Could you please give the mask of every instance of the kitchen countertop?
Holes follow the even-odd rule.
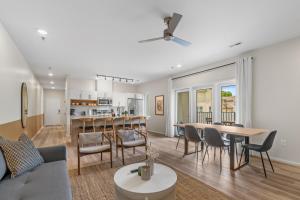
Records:
[[[88,118],[95,118],[99,119],[104,118],[111,117],[111,115],[92,115],[78,116],[74,115],[72,116],[71,114],[71,120],[76,120]],[[137,118],[141,116],[137,115],[129,115],[128,117],[133,118]],[[115,116],[117,117],[113,117],[113,119],[116,119],[124,117],[125,116]],[[149,120],[150,116],[145,116],[147,120],[148,118]]]

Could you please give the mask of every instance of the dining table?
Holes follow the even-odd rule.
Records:
[[[245,154],[245,158],[244,163],[240,166],[235,167],[235,155],[234,151],[235,145],[235,137],[237,136],[241,136],[245,138],[245,144],[249,144],[249,138],[252,137],[260,135],[268,132],[270,131],[266,129],[256,128],[245,128],[232,126],[218,125],[209,124],[201,123],[185,123],[181,124],[176,124],[173,126],[183,128],[188,125],[195,127],[196,129],[201,131],[201,134],[203,134],[205,128],[214,128],[218,130],[221,133],[229,134],[230,145],[229,150],[230,164],[230,169],[233,170],[237,170],[243,167],[249,163],[249,151],[246,147]],[[184,155],[186,155],[190,154],[188,148],[189,142],[185,136],[184,139]],[[203,150],[203,145],[201,145],[201,149]]]

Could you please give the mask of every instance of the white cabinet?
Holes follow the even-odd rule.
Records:
[[[112,98],[113,94],[112,91],[112,87],[113,85],[111,80],[97,80],[96,88],[98,96],[98,97],[105,98]]]
[[[73,89],[69,90],[69,99],[81,99],[81,91],[79,90],[78,90]]]
[[[97,93],[94,91],[83,90],[79,90],[71,89],[73,90],[69,90],[69,99],[74,99],[91,100],[97,100]]]
[[[118,107],[116,106],[125,107],[127,106],[127,98],[126,93],[115,92],[114,94],[113,92],[113,106]]]

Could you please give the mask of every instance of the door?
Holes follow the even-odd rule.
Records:
[[[190,109],[189,91],[178,91],[177,94],[177,116],[176,118],[178,123],[186,123],[190,122],[190,113],[189,109]]]
[[[213,120],[213,116],[212,107],[213,103],[212,94],[212,88],[202,88],[196,90],[196,121],[199,123],[204,123],[211,124]]]
[[[66,119],[66,115],[64,107],[64,90],[49,90],[45,89],[44,92],[44,109],[45,125],[63,125]]]

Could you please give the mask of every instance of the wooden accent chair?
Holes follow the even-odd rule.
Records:
[[[80,175],[80,157],[88,155],[101,153],[101,161],[102,159],[102,153],[107,152],[111,153],[110,154],[110,163],[112,168],[112,143],[109,137],[108,137],[102,132],[90,132],[88,133],[79,133],[78,136],[78,144],[77,148],[78,160],[78,175]]]
[[[133,148],[133,152],[135,155],[135,148],[140,146],[144,146],[146,151],[147,151],[147,138],[145,134],[144,134],[140,131],[129,129],[131,130],[119,130],[116,135],[116,157],[118,157],[118,148],[121,147],[122,153],[122,159],[123,165],[125,165],[124,156],[124,149],[131,148]],[[146,157],[147,159],[147,154]]]

